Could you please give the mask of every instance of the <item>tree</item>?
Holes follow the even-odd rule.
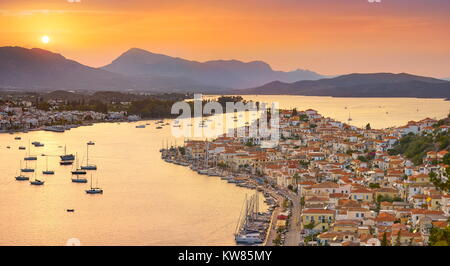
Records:
[[[376,183],[370,183],[369,186],[369,188],[373,189],[380,188],[380,184]]]
[[[399,230],[397,234],[396,240],[395,242],[395,246],[401,246],[401,231]]]
[[[450,246],[450,226],[445,227],[447,228],[442,229],[434,227],[432,228],[430,232],[429,243],[430,246]]]
[[[368,123],[365,128],[367,129],[365,130],[371,130],[371,126],[370,123]]]
[[[381,246],[389,246],[389,244],[387,240],[387,235],[385,231],[383,234],[382,242],[381,240]]]
[[[300,205],[303,206],[305,205],[305,198],[303,195],[300,200]]]

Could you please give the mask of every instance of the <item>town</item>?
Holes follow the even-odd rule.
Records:
[[[240,223],[235,235],[238,244],[340,246],[411,246],[448,245],[449,220],[450,214],[449,176],[450,172],[449,135],[450,119],[437,120],[428,118],[418,121],[411,121],[404,126],[385,129],[372,129],[368,123],[364,129],[324,117],[314,110],[299,111],[294,110],[280,110],[279,143],[271,146],[263,145],[271,138],[220,136],[213,140],[188,140],[180,147],[169,146],[161,148],[162,158],[168,162],[190,167],[200,174],[219,176],[230,183],[262,192],[269,207],[268,212],[259,212],[255,198],[246,203],[244,216],[248,217]],[[249,131],[249,125],[244,128]]]
[[[53,110],[44,111],[32,106],[32,103],[24,101],[14,105],[6,104],[0,106],[0,132],[25,132],[35,130],[44,130],[56,132],[63,132],[66,130],[83,125],[91,125],[95,122],[129,121],[136,121],[140,119],[140,117],[135,115],[127,115],[126,112],[115,112],[111,111],[106,113],[102,113],[94,111],[87,111],[69,110],[65,111]]]
[[[97,122],[108,122],[137,121],[143,118],[166,118],[171,116],[170,112],[170,108],[173,103],[184,99],[191,96],[188,94],[166,93],[157,94],[135,93],[125,93],[109,91],[101,91],[92,93],[82,92],[57,91],[45,92],[28,92],[6,91],[0,90],[0,132],[25,132],[35,130],[47,130],[57,132],[63,132],[82,125],[90,125]]]

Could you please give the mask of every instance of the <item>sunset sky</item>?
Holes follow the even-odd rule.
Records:
[[[107,64],[129,48],[136,47],[159,53],[200,61],[216,59],[263,60],[278,70],[309,69],[322,74],[331,75],[358,72],[402,72],[439,77],[450,77],[450,0],[384,0],[380,3],[370,3],[365,0],[167,0],[0,0],[0,46],[10,46],[39,47],[60,53],[69,58],[90,66],[99,67]],[[43,35],[48,35],[51,41],[47,44],[40,42]]]

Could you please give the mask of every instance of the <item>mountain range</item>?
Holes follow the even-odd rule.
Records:
[[[131,90],[158,92],[170,90],[176,92],[195,92],[218,93],[235,88],[243,88],[260,85],[276,79],[288,82],[306,79],[316,79],[324,77],[311,71],[298,70],[290,72],[274,71],[268,64],[258,61],[246,63],[235,60],[224,60],[210,61],[202,63],[153,53],[139,49],[133,48],[124,53],[110,64],[101,68],[93,68],[68,59],[59,54],[38,48],[28,49],[20,47],[0,47],[0,87],[7,88],[42,90]]]
[[[287,83],[279,81],[274,81],[261,86],[249,89],[240,90],[236,90],[235,93],[240,94],[277,94],[294,95],[317,96],[352,97],[406,97],[429,98],[450,98],[450,83],[449,81],[432,78],[413,75],[405,73],[394,74],[390,73],[378,73],[364,74],[356,73],[354,74],[344,75],[333,78],[322,79],[314,81],[299,81],[292,83]]]
[[[184,93],[200,92],[212,94],[279,94],[348,97],[409,97],[450,98],[450,81],[412,75],[405,73],[396,74],[388,73],[353,74],[327,78],[314,72],[306,70],[299,70],[287,72],[273,70],[268,64],[261,61],[255,61],[247,63],[235,60],[219,60],[203,62],[192,61],[160,54],[152,53],[141,49],[133,48],[122,54],[110,64],[100,68],[93,68],[68,59],[59,54],[36,48],[9,47],[0,47],[0,89],[9,89],[35,91],[70,90],[105,91],[179,92]]]
[[[166,77],[177,78],[181,77],[207,86],[229,88],[247,88],[260,85],[275,80],[279,80],[287,82],[292,82],[300,80],[316,80],[324,77],[312,71],[304,70],[298,70],[289,72],[275,71],[266,63],[261,61],[254,61],[246,63],[236,60],[219,60],[203,62],[192,61],[149,52],[138,48],[132,48],[120,56],[110,64],[100,69],[132,77]]]

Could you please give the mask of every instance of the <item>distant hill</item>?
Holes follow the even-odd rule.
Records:
[[[85,66],[74,61],[66,59],[61,55],[37,48],[29,49],[18,47],[0,47],[0,86],[4,87],[21,88],[26,88],[38,90],[56,88],[65,90],[70,89],[101,89],[124,88],[130,88],[134,86],[129,80],[121,75]]]
[[[319,96],[352,97],[399,97],[450,98],[450,82],[443,80],[432,78],[412,75],[404,73],[397,74],[387,73],[376,73],[372,74],[352,74],[314,81],[300,81],[292,83],[288,83],[277,81],[271,82],[259,87],[241,90],[236,90],[235,93],[244,94],[279,94],[296,95]]]
[[[148,51],[136,48],[132,48],[121,55],[110,64],[101,68],[104,70],[128,76],[137,77],[151,77],[158,76],[162,77],[183,78],[196,81],[202,84],[212,84],[216,86],[227,88],[246,88],[266,83],[275,80],[280,80],[286,82],[292,82],[300,80],[316,80],[324,77],[312,71],[304,70],[298,70],[290,72],[274,71],[267,63],[260,61],[255,61],[246,63],[236,60],[219,60],[203,62],[191,61],[180,58],[171,57],[166,55],[152,53]]]
[[[46,50],[34,48],[30,49],[19,47],[0,47],[0,88],[34,90],[38,91],[49,90],[87,90],[91,91],[104,90],[144,90],[158,92],[166,92],[167,90],[184,92],[196,89],[198,91],[218,91],[223,89],[216,86],[209,86],[181,77],[172,77],[154,76],[150,78],[146,77],[129,77],[124,75],[86,66],[72,60],[67,59],[61,55]]]

